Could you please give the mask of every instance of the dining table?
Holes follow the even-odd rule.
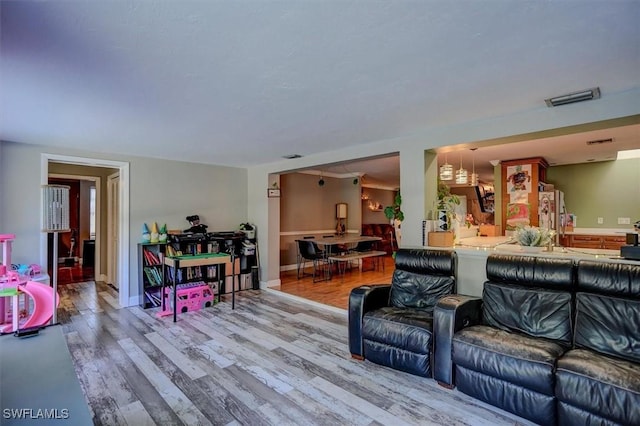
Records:
[[[328,280],[332,278],[330,263],[337,253],[332,252],[334,249],[340,246],[344,247],[348,250],[353,250],[360,242],[369,242],[374,243],[383,239],[381,237],[373,236],[365,236],[345,233],[341,235],[340,234],[324,235],[319,237],[309,238],[305,238],[305,240],[313,242],[322,248],[325,260],[329,266]]]
[[[333,247],[341,245],[351,248],[355,247],[359,242],[372,242],[381,241],[382,237],[370,236],[366,236],[351,234],[346,234],[342,235],[327,235],[307,240],[312,241],[320,246],[324,247],[325,252],[328,255],[333,255],[332,251]]]

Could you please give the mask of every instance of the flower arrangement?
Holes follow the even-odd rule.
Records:
[[[553,241],[553,237],[555,236],[555,231],[531,226],[518,226],[515,231],[515,241],[522,246],[533,247],[542,247],[546,246]]]

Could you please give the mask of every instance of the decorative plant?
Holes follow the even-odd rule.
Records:
[[[387,219],[402,222],[404,219],[404,214],[401,209],[402,197],[401,199],[400,191],[395,196],[393,204],[384,208],[384,213]]]
[[[518,226],[515,231],[515,241],[522,246],[543,247],[551,243],[555,235],[555,231],[531,226]]]
[[[445,212],[447,221],[447,229],[452,229],[452,222],[456,217],[455,207],[460,204],[460,198],[456,195],[451,193],[449,187],[443,182],[439,180],[438,183],[438,195],[437,210]]]
[[[401,209],[402,197],[401,199],[400,191],[395,196],[393,204],[384,208],[384,213],[386,218],[393,222],[395,230],[395,236],[397,244],[399,245],[401,240],[401,235],[400,224],[404,219],[404,214]],[[392,255],[395,260],[396,250],[393,250]]]

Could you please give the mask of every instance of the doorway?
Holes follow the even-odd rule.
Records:
[[[48,272],[51,277],[53,265],[58,267],[58,284],[67,284],[94,280],[96,271],[100,271],[100,246],[99,241],[101,233],[95,231],[100,229],[100,196],[101,190],[100,177],[95,176],[57,173],[51,172],[49,176],[48,184],[69,186],[69,221],[71,231],[60,233],[58,240],[58,258],[56,262],[51,257],[53,241],[53,234],[48,235]],[[57,170],[61,165],[52,162],[50,170]],[[91,173],[90,169],[85,169]]]
[[[78,166],[98,170],[102,168],[110,170],[104,176],[105,182],[108,175],[113,174],[114,168],[119,177],[119,183],[114,195],[117,200],[117,212],[114,216],[117,223],[116,249],[114,253],[115,265],[114,269],[115,276],[114,281],[120,284],[118,302],[121,308],[135,304],[136,300],[131,300],[130,296],[131,292],[128,284],[130,267],[129,262],[129,207],[128,203],[129,197],[129,163],[119,161],[51,154],[41,154],[41,184],[47,184],[50,167],[50,163],[58,163],[70,166]],[[96,280],[107,281],[107,274],[98,270],[101,257],[103,261],[102,265],[106,265],[106,257],[96,255],[100,251],[98,247],[100,234],[99,230],[96,234],[96,245],[95,270]],[[40,263],[47,268],[49,267],[47,236],[44,232],[41,237],[40,252]],[[102,218],[103,235],[107,234],[107,221]],[[106,248],[101,253],[106,253]],[[134,299],[138,297],[134,293]]]

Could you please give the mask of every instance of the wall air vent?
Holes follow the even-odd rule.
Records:
[[[612,137],[607,139],[603,139],[588,141],[585,143],[588,145],[597,145],[601,144],[612,143],[613,141]]]
[[[546,105],[549,107],[553,107],[572,103],[579,102],[596,99],[600,98],[600,91],[599,87],[595,87],[590,89],[572,93],[551,98],[545,100]]]

